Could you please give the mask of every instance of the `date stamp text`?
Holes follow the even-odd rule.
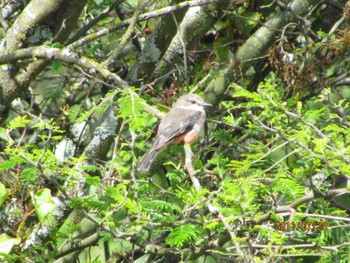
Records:
[[[275,230],[280,231],[302,231],[306,232],[313,231],[324,231],[328,229],[328,223],[323,221],[321,222],[299,222],[287,221],[285,222],[275,222]]]

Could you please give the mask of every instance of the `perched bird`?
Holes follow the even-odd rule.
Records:
[[[191,144],[198,139],[200,132],[204,125],[206,118],[205,107],[212,105],[205,102],[199,95],[193,94],[188,94],[180,97],[175,103],[169,112],[161,119],[154,142],[150,150],[145,155],[139,163],[137,169],[140,171],[149,171],[150,168],[158,153],[164,149],[168,145],[172,143],[179,143],[183,141],[186,144]]]

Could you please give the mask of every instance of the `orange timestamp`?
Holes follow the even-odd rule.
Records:
[[[275,222],[275,230],[280,231],[294,231],[294,230],[307,232],[311,230],[312,231],[318,230],[319,231],[323,231],[328,229],[328,223],[324,221],[318,222],[301,222],[287,221],[285,222]]]

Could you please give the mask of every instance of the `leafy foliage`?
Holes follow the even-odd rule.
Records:
[[[166,240],[167,244],[171,246],[174,246],[181,247],[185,245],[188,245],[190,241],[195,239],[199,233],[196,233],[196,229],[195,225],[189,224],[188,224],[172,229],[172,231],[168,236]]]
[[[350,4],[346,1],[315,3],[295,0],[287,7],[280,1],[180,1],[175,5],[169,1],[90,1],[67,1],[66,4],[81,4],[83,12],[74,17],[73,8],[62,7],[49,19],[33,25],[29,34],[37,39],[35,43],[26,40],[26,34],[17,36],[17,46],[0,53],[3,64],[0,73],[17,83],[25,83],[18,92],[28,91],[8,105],[0,106],[0,214],[0,261],[17,262],[54,262],[58,261],[105,262],[349,262],[349,202],[350,146],[349,31]],[[184,164],[186,156],[182,144],[171,145],[159,154],[149,174],[137,172],[137,162],[150,149],[158,119],[183,92],[197,92],[215,105],[207,111],[208,128],[197,144],[191,144],[193,172]],[[2,27],[16,25],[25,14],[23,5],[1,22]],[[14,29],[1,29],[3,43],[11,44],[6,37]],[[305,13],[294,8],[308,5]],[[65,23],[53,23],[63,16]],[[259,36],[260,30],[265,30],[264,39]],[[64,32],[67,38],[59,37],[60,32]],[[1,101],[7,93],[0,94]]]
[[[146,115],[143,110],[145,109],[145,101],[139,97],[135,94],[134,94],[132,90],[126,89],[122,96],[119,98],[118,103],[120,111],[119,112],[119,117],[126,120],[126,123],[129,124],[130,129],[136,131],[142,128],[146,125],[147,121]]]

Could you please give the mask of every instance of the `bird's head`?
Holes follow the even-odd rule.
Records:
[[[205,102],[203,98],[196,94],[195,94],[189,93],[191,94],[184,95],[179,98],[175,103],[173,107],[174,108],[179,108],[193,110],[203,111],[204,109],[204,107],[211,106],[213,106],[210,104]]]

